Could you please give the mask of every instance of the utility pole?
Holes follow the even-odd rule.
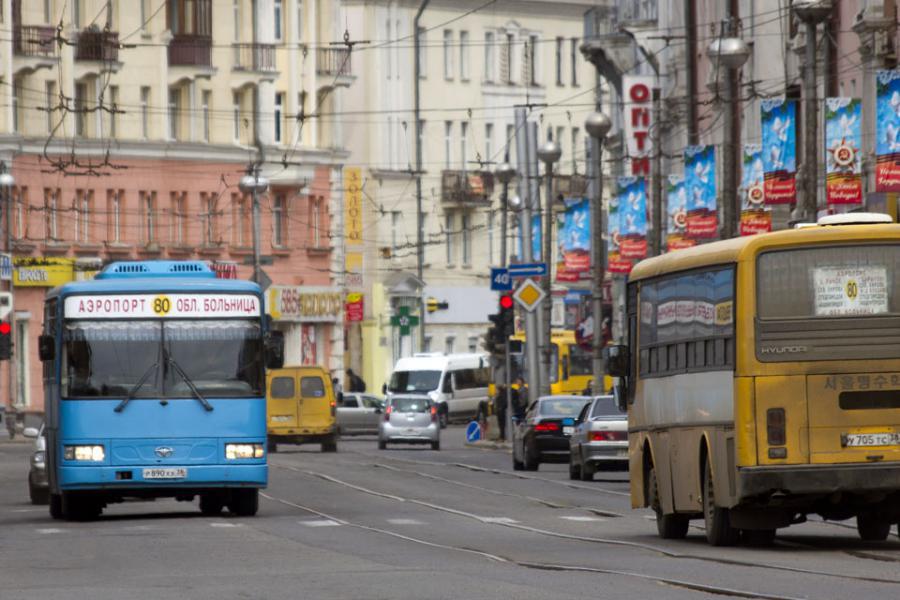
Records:
[[[17,350],[15,342],[16,338],[15,305],[13,279],[11,275],[8,285],[12,306],[9,315],[10,338],[12,341],[9,359],[7,363],[7,385],[8,411],[15,407],[17,397],[15,383],[15,369]],[[5,209],[6,217],[5,224],[5,249],[12,263],[12,221],[13,217],[12,202],[12,190],[15,183],[14,176],[7,171],[7,164],[0,160],[0,192],[3,196],[3,205],[0,210]],[[15,429],[10,432],[11,438]]]
[[[652,91],[653,116],[652,121],[653,132],[652,139],[653,163],[651,183],[653,203],[652,224],[653,232],[651,248],[651,256],[657,256],[661,254],[662,242],[662,215],[665,210],[665,204],[662,197],[662,168],[661,164],[662,154],[661,144],[662,140],[661,127],[661,93],[658,70],[657,72],[656,85]],[[598,137],[598,151],[602,146],[603,136]]]
[[[592,357],[593,395],[599,395],[604,392],[604,368],[602,356],[602,289],[606,271],[603,239],[604,227],[602,193],[602,144],[611,127],[611,122],[608,116],[598,110],[589,115],[585,122],[585,128],[592,139],[592,156],[596,173],[593,193],[591,197],[591,245],[593,274],[592,281],[592,316],[593,322]]]
[[[542,279],[542,285],[545,295],[541,309],[544,320],[541,332],[542,372],[540,391],[541,395],[550,395],[551,391],[553,357],[552,330],[552,266],[551,261],[552,253],[553,197],[553,165],[560,159],[562,151],[560,145],[552,139],[551,133],[547,141],[537,149],[537,156],[545,165],[546,193],[544,201],[545,209],[543,215],[544,224],[542,262],[546,264],[546,273]]]
[[[422,16],[431,0],[422,0],[414,19],[414,122],[416,157],[416,217],[417,243],[416,247],[417,267],[417,276],[423,287],[420,291],[417,302],[420,318],[418,330],[419,346],[420,350],[424,349],[425,345],[426,322],[424,306],[424,281],[423,277],[424,261],[424,243],[422,197],[422,153],[421,140],[422,136],[420,112],[420,28],[419,24]]]
[[[496,175],[502,184],[501,207],[501,229],[500,262],[501,268],[507,268],[507,234],[509,199],[509,185],[512,179],[516,174],[515,170],[509,162],[509,151],[507,147],[503,163],[496,169]],[[504,342],[505,349],[504,368],[504,381],[506,412],[506,432],[511,435],[513,409],[512,404],[511,381],[511,362],[509,336],[506,336]]]

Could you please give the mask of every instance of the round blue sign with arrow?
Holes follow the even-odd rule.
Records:
[[[481,427],[477,421],[473,421],[468,424],[466,431],[466,438],[468,442],[472,442],[477,441],[481,439]]]

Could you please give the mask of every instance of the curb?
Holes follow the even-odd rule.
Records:
[[[484,440],[480,440],[475,442],[465,442],[465,446],[469,447],[486,449],[501,450],[511,450],[511,444],[506,441]]]

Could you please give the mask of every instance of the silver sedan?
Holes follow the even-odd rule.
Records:
[[[597,396],[584,407],[576,420],[574,431],[570,439],[570,458],[569,467],[570,479],[592,480],[595,472],[611,466],[628,465],[628,449],[627,414],[620,412],[612,395]]]
[[[342,401],[337,405],[336,416],[338,430],[340,435],[365,434],[378,434],[379,426],[384,414],[384,400],[372,394],[345,392],[342,396]]]

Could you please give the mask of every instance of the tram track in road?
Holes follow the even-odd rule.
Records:
[[[434,548],[478,556],[497,562],[534,570],[591,573],[602,575],[617,576],[652,582],[676,588],[719,596],[765,600],[802,600],[797,597],[744,590],[735,588],[705,584],[692,581],[624,570],[561,564],[546,562],[519,560],[474,548],[433,542],[387,529],[354,522],[312,507],[303,505],[263,492],[261,498],[350,527],[373,533],[385,535],[408,542]],[[400,499],[394,495],[377,493],[374,494],[389,499]],[[365,488],[351,484],[351,488],[361,492]],[[325,476],[326,481],[340,481],[329,476]],[[323,475],[312,473],[312,477]]]
[[[869,583],[900,585],[900,579],[865,576],[752,561],[708,556],[677,551],[647,543],[619,539],[577,535],[534,527],[519,523],[514,523],[482,516],[463,510],[417,499],[384,492],[347,482],[327,474],[308,469],[284,465],[273,465],[362,493],[398,502],[403,502],[477,521],[482,524],[502,527],[534,534],[577,542],[630,548],[651,553],[668,558],[699,561],[721,565],[760,569],[814,576],[818,576]],[[764,595],[746,596],[749,597],[764,597]],[[442,463],[427,463],[434,466]]]

